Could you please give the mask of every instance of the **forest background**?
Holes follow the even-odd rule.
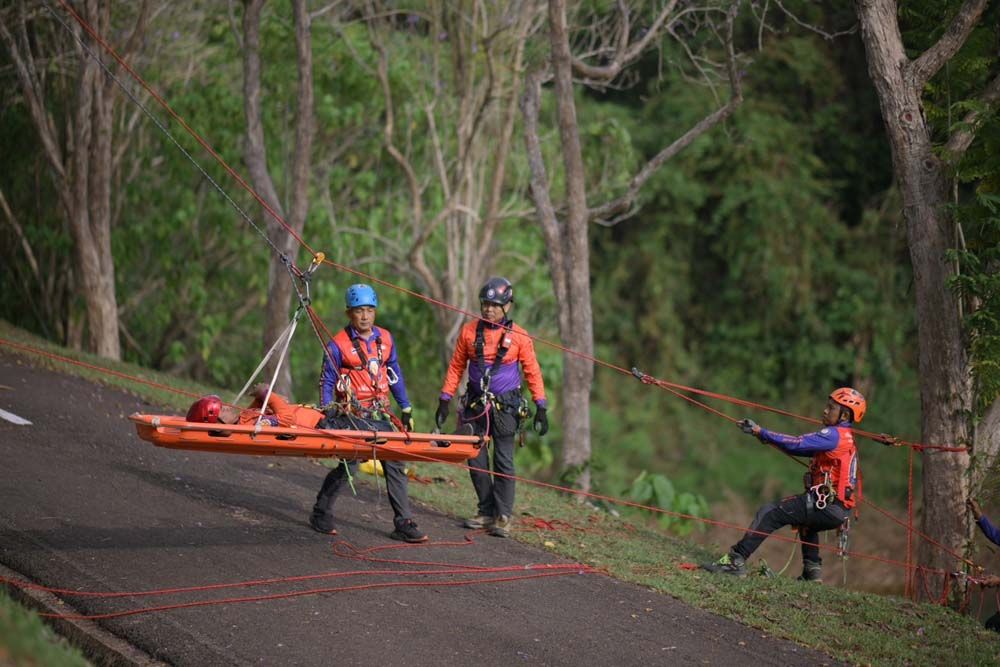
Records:
[[[831,387],[853,385],[869,398],[868,429],[920,440],[915,308],[905,224],[884,127],[853,9],[843,3],[743,2],[734,29],[743,102],[725,123],[704,134],[648,179],[633,216],[614,225],[591,224],[589,235],[595,357],[672,381],[817,416]],[[421,205],[436,216],[449,200],[441,157],[463,132],[460,108],[462,83],[513,69],[513,60],[479,61],[470,29],[435,2],[366,4],[310,2],[315,122],[303,238],[336,262],[420,293],[433,294],[413,255],[417,235],[436,275],[455,284],[442,292],[446,302],[475,313],[477,288],[486,275],[505,275],[517,286],[513,319],[542,340],[559,341],[558,315],[543,235],[527,187],[531,172],[517,113],[499,196],[493,237],[464,236],[478,221],[441,213],[441,225],[416,228],[411,175],[422,183]],[[110,235],[122,358],[236,393],[263,355],[270,248],[137,108],[122,98],[114,110],[115,164],[111,186]],[[802,469],[743,437],[731,424],[657,389],[598,366],[591,395],[591,489],[693,514],[746,507],[798,489]],[[0,142],[6,168],[0,173],[0,318],[72,348],[90,345],[85,300],[73,256],[74,241],[7,45],[0,52]],[[1000,386],[996,265],[1000,240],[1000,128],[995,111],[968,98],[997,72],[999,5],[993,1],[963,50],[927,87],[924,106],[938,142],[943,143],[968,111],[981,110],[976,141],[949,177],[963,234],[953,253],[964,278],[951,286],[976,303],[966,317],[966,333],[980,397],[996,397]],[[725,55],[693,12],[614,85],[577,89],[576,102],[588,187],[593,200],[615,197],[640,165],[709,112],[727,95],[725,80],[707,71]],[[133,65],[188,123],[240,172],[247,154],[241,2],[153,2]],[[291,2],[263,5],[260,26],[262,135],[277,196],[287,210],[295,207],[296,47]],[[393,331],[420,429],[429,429],[459,317],[381,285],[378,324]],[[26,11],[48,90],[47,109],[56,127],[70,127],[77,105],[77,50],[41,2],[25,2],[1,11],[6,25]],[[861,445],[868,497],[897,510],[906,506],[906,454],[867,442]],[[289,356],[294,399],[315,402],[322,350],[308,327],[299,328]],[[919,48],[937,38],[960,2],[913,2],[899,14],[907,44]],[[531,434],[518,454],[519,473],[547,480],[570,479],[558,463],[563,434],[559,422],[545,439]],[[332,331],[343,324],[343,292],[360,277],[323,266],[312,281],[312,302]],[[554,415],[574,415],[580,407],[560,401],[564,358],[558,349],[537,343]],[[187,136],[171,125],[175,137],[255,220],[266,216]],[[140,3],[114,3],[108,17],[110,42],[126,41]],[[559,153],[553,96],[542,95],[540,139],[544,155]],[[595,25],[616,3],[590,2],[573,6],[579,25]],[[803,424],[716,404],[734,417],[752,416],[772,428],[801,433]],[[487,250],[482,264],[466,272],[455,246],[481,242]],[[548,47],[544,29],[526,40],[521,56],[529,63]],[[393,141],[414,174],[387,150],[386,117],[395,120]],[[506,16],[496,3],[466,3],[471,8],[502,22]],[[377,36],[365,18],[377,9],[384,22]],[[691,524],[666,518],[667,526],[684,533]],[[486,160],[501,128],[484,143]],[[549,174],[555,190],[563,177],[557,168]]]

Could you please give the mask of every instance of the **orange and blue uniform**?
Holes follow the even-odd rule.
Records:
[[[474,319],[462,327],[444,380],[440,398],[449,401],[456,392],[462,377],[468,366],[468,393],[471,400],[481,397],[484,377],[489,377],[489,391],[498,396],[521,389],[521,368],[534,402],[540,407],[547,406],[541,370],[534,352],[533,342],[524,329],[513,322],[492,323]],[[480,327],[483,339],[482,360],[477,353],[477,331]],[[506,350],[498,368],[493,369],[501,343]]]
[[[762,442],[769,443],[794,456],[807,456],[813,458],[807,476],[807,492],[764,505],[758,511],[747,533],[730,549],[745,560],[755,551],[769,534],[785,525],[799,526],[804,564],[811,563],[818,567],[822,561],[817,544],[819,532],[840,527],[848,517],[849,511],[861,498],[861,477],[857,452],[850,421],[843,421],[834,426],[827,426],[815,432],[797,436],[788,435],[761,428],[758,437]]]
[[[352,326],[348,325],[328,343],[321,374],[320,385],[321,404],[326,407],[335,399],[340,405],[341,413],[384,421],[389,410],[390,392],[402,409],[410,407],[402,371],[399,365],[392,335],[384,328],[374,327],[367,338],[362,338]],[[317,495],[309,523],[318,532],[335,533],[333,510],[336,499],[344,483],[357,468],[357,462],[342,463],[328,473]],[[397,461],[386,461],[382,464],[386,475],[387,495],[394,514],[394,525],[397,531],[408,522],[415,528],[408,496],[408,481],[404,463]],[[388,422],[366,422],[376,424],[383,423],[386,430],[393,428]]]
[[[392,335],[384,329],[375,326],[367,339],[361,337],[352,327],[348,326],[337,334],[327,346],[328,355],[324,359],[320,382],[320,395],[321,405],[326,406],[336,398],[340,403],[348,398],[348,393],[365,409],[370,409],[379,403],[382,410],[388,410],[388,398],[390,391],[401,408],[410,407],[403,374],[399,365]]]
[[[825,427],[816,432],[797,436],[791,436],[761,428],[759,437],[761,441],[775,445],[783,451],[795,456],[809,456],[813,459],[809,469],[810,487],[825,483],[827,475],[836,496],[847,509],[853,508],[860,496],[860,482],[857,449],[849,421],[835,426]]]
[[[476,319],[463,326],[456,344],[440,395],[442,403],[450,401],[457,389],[463,373],[468,369],[468,380],[464,408],[460,413],[461,420],[472,425],[477,432],[491,436],[493,448],[493,471],[501,474],[493,476],[488,471],[490,462],[488,447],[482,447],[478,455],[469,461],[471,479],[478,498],[478,515],[486,517],[510,517],[513,512],[515,493],[514,439],[523,416],[521,409],[521,369],[537,408],[536,415],[544,415],[547,405],[542,374],[534,351],[533,342],[524,329],[509,320],[497,323]]]

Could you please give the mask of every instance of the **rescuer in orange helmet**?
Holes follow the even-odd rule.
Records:
[[[802,543],[803,569],[800,580],[821,582],[822,562],[817,544],[818,532],[839,528],[848,517],[850,509],[861,500],[861,479],[852,425],[862,420],[867,408],[866,400],[857,390],[845,387],[832,392],[822,415],[823,428],[816,432],[793,436],[766,430],[747,418],[737,424],[744,433],[752,434],[762,442],[772,444],[792,455],[813,458],[806,477],[806,492],[761,506],[743,538],[730,548],[729,552],[714,562],[702,565],[705,570],[739,576],[746,576],[746,561],[770,533],[786,525],[799,526]]]

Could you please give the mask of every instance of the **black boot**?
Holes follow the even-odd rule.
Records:
[[[747,574],[744,557],[733,551],[731,551],[714,562],[701,565],[701,568],[714,573],[723,573],[739,577],[743,577]]]
[[[808,560],[803,560],[803,569],[802,573],[796,580],[803,581],[822,583],[822,564],[819,562]]]

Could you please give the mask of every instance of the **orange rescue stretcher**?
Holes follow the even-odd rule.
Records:
[[[135,423],[139,436],[157,446],[174,449],[265,456],[337,457],[348,461],[379,460],[449,462],[463,462],[476,456],[485,442],[483,437],[475,435],[452,435],[387,431],[327,430],[263,426],[255,432],[254,425],[235,425],[189,422],[180,416],[149,415],[134,413],[128,418]]]

